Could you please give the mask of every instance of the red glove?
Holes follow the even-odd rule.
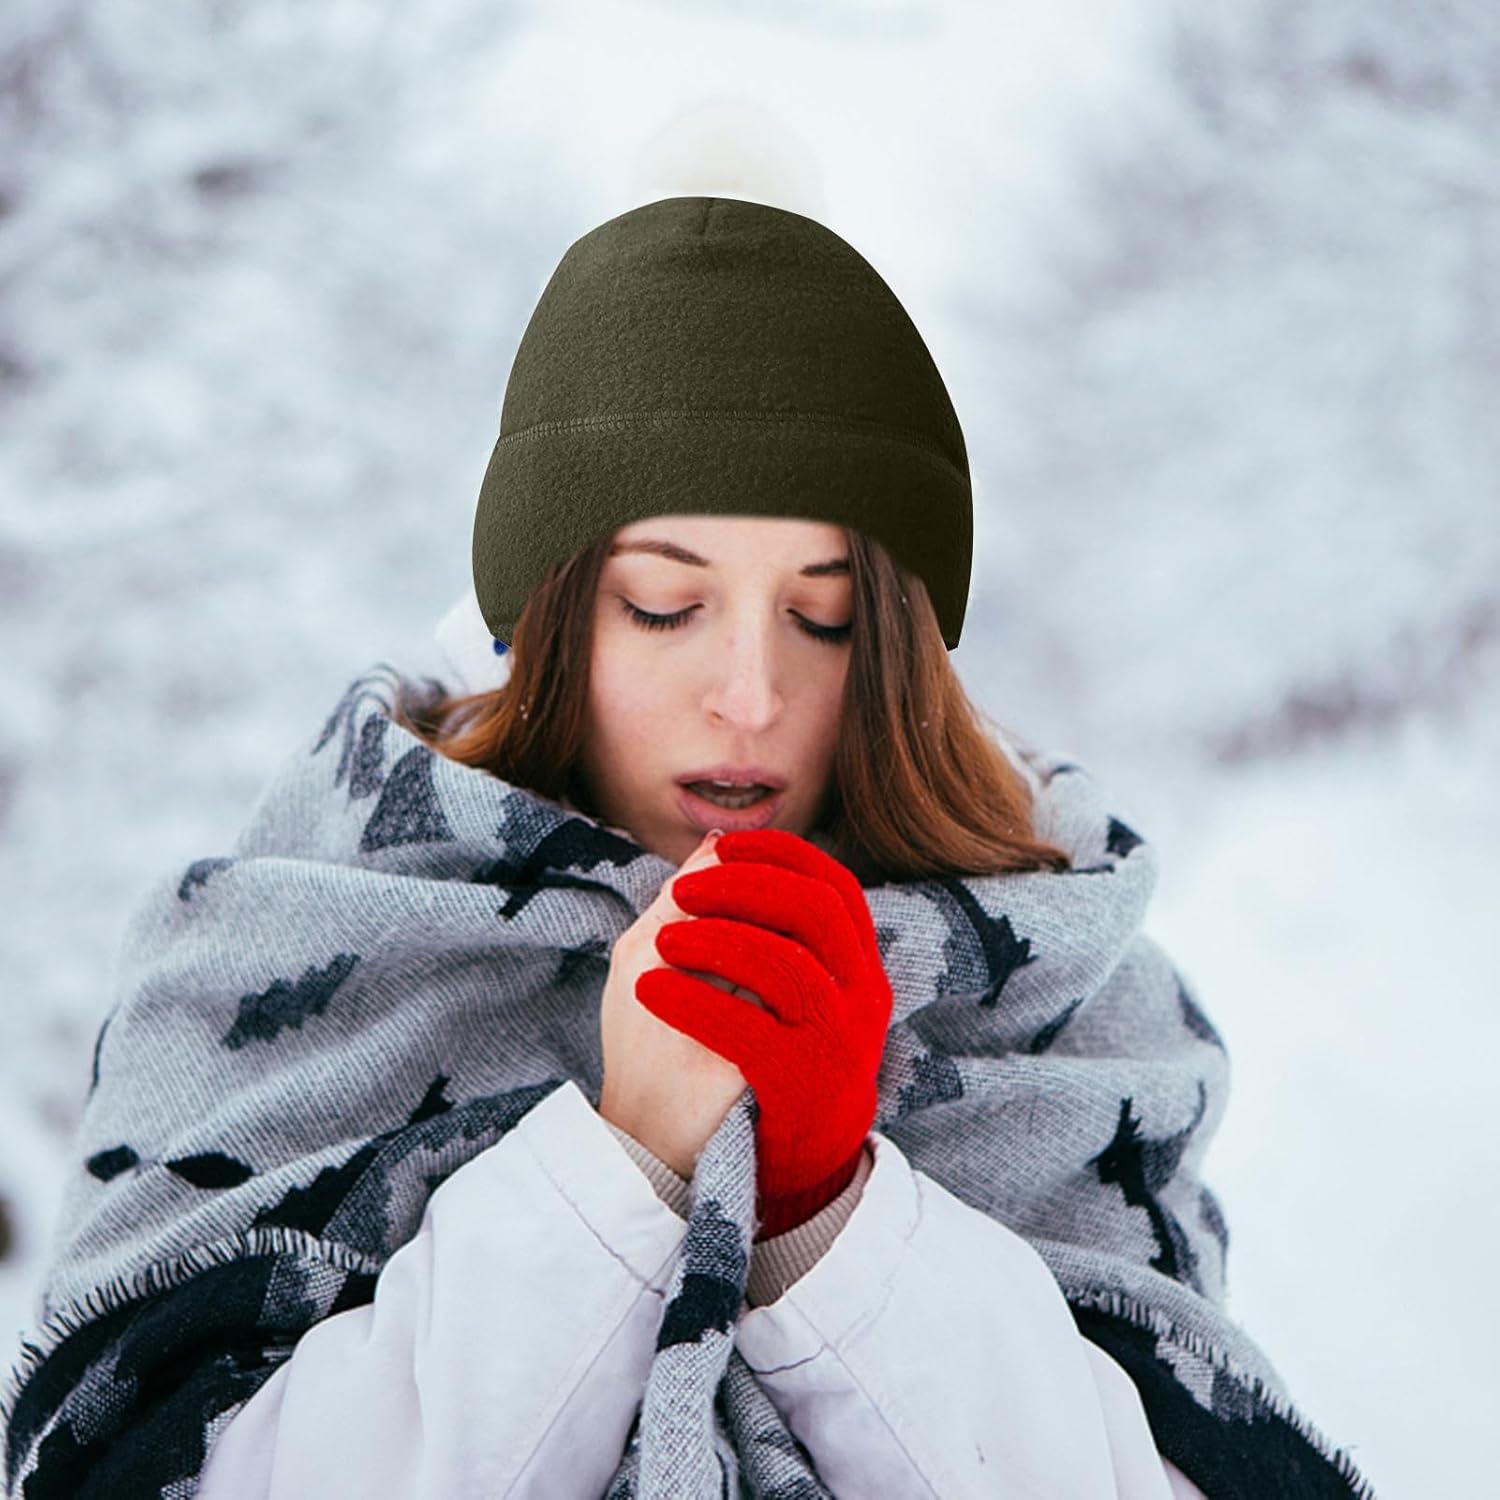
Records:
[[[772,828],[724,833],[715,847],[721,863],[676,879],[672,899],[695,919],[665,923],[655,935],[656,952],[675,969],[650,969],[638,977],[635,995],[651,1013],[737,1065],[754,1091],[758,1108],[758,1241],[808,1220],[842,1191],[856,1172],[877,1105],[876,1082],[892,1009],[892,991],[880,957],[872,920],[859,881],[842,863],[794,833]],[[757,995],[764,1009],[679,970],[710,972]]]

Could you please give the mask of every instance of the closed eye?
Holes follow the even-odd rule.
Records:
[[[649,630],[675,629],[684,624],[699,606],[695,605],[669,615],[657,615],[639,609],[621,596],[617,596],[622,607],[630,618],[641,628]],[[821,626],[797,616],[800,628],[810,637],[832,644],[842,643],[850,637],[852,630],[852,622],[838,627]]]

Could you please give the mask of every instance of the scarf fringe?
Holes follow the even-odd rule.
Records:
[[[1378,1500],[1371,1481],[1363,1476],[1346,1449],[1338,1447],[1292,1404],[1291,1400],[1257,1374],[1239,1368],[1227,1353],[1200,1334],[1181,1326],[1166,1314],[1124,1291],[1095,1287],[1066,1293],[1068,1302],[1118,1317],[1146,1330],[1158,1338],[1184,1348],[1249,1387],[1256,1400],[1300,1435],[1351,1487],[1351,1500]]]
[[[93,1322],[121,1308],[172,1289],[204,1271],[248,1258],[291,1253],[300,1259],[317,1261],[348,1272],[378,1275],[382,1263],[337,1241],[321,1240],[306,1231],[279,1225],[263,1225],[190,1249],[170,1259],[154,1262],[127,1276],[115,1276],[48,1314],[38,1327],[36,1338],[22,1338],[20,1357],[13,1364],[0,1395],[0,1426],[10,1429],[22,1388],[62,1343]]]

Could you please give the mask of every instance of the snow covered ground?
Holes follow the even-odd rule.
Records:
[[[0,1196],[13,1241],[0,1266],[0,1334],[27,1327],[125,917],[159,871],[225,849],[262,782],[354,674],[379,659],[436,671],[432,627],[467,582],[469,527],[514,348],[540,288],[572,239],[645,197],[665,128],[700,101],[770,120],[737,163],[780,178],[885,274],[929,342],[964,424],[977,491],[974,590],[956,666],[989,713],[1089,765],[1164,860],[1150,926],[1181,965],[1231,1050],[1231,1105],[1205,1169],[1230,1223],[1230,1307],[1279,1366],[1300,1408],[1350,1451],[1384,1497],[1471,1493],[1499,1383],[1481,1332],[1500,1326],[1491,1278],[1496,1178],[1486,1099],[1500,1035],[1492,953],[1500,807],[1500,241],[1493,58],[1500,18],[1480,0],[1409,12],[1390,0],[1255,3],[1071,0],[1028,13],[975,3],[480,3],[166,6],[148,0],[17,1],[0,18]]]

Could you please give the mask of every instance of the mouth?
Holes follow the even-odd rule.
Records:
[[[731,793],[709,783],[694,782],[679,784],[679,804],[687,820],[702,833],[717,827],[728,831],[765,827],[773,820],[784,801],[785,791],[758,784],[742,792]]]

